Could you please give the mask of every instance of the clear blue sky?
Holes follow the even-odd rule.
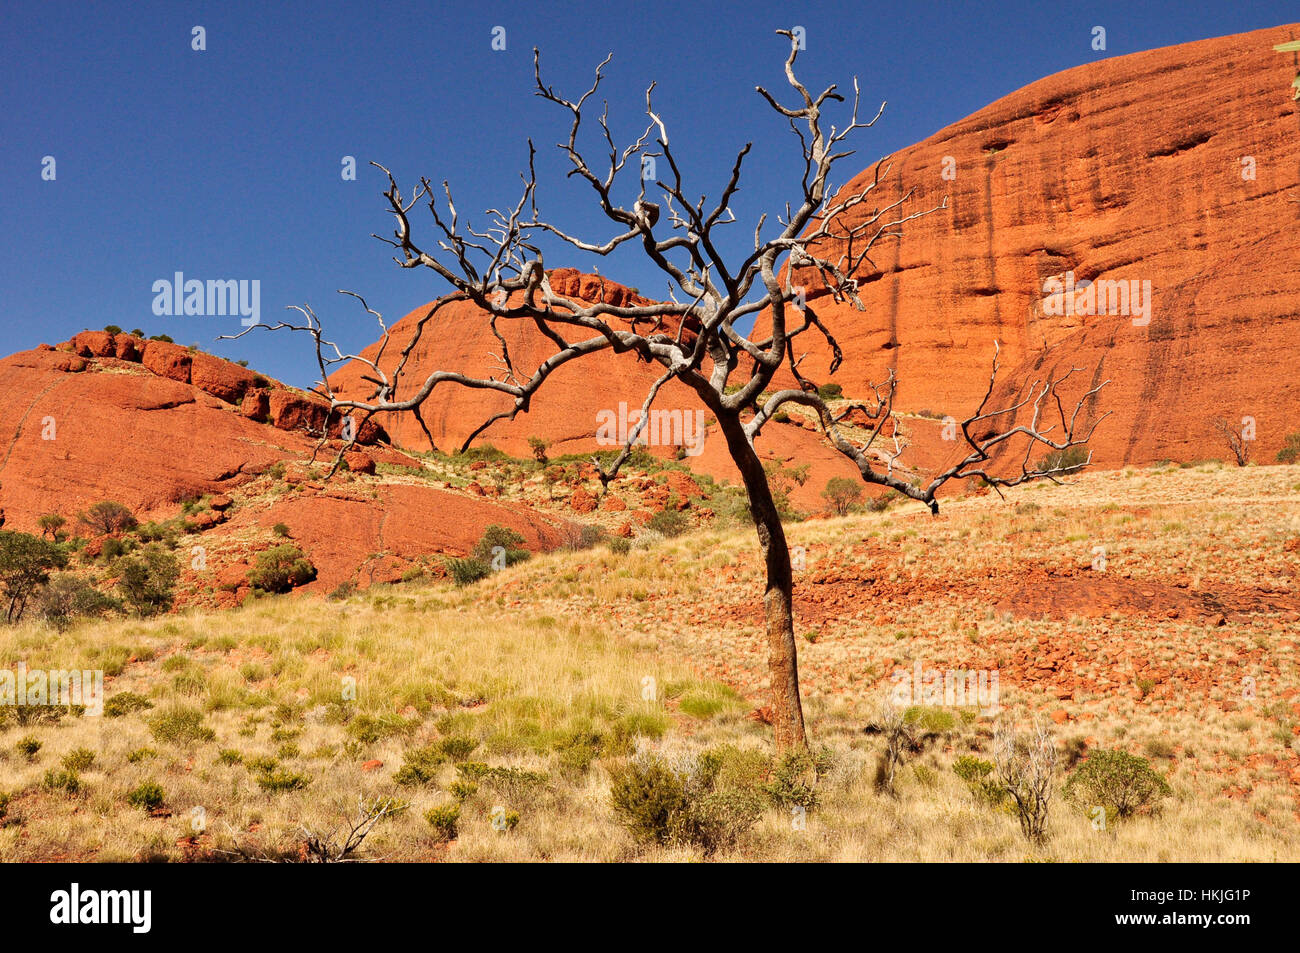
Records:
[[[541,210],[576,234],[611,235],[566,170],[555,144],[568,134],[563,113],[531,93],[532,47],[542,48],[544,78],[564,93],[580,93],[605,53],[615,53],[604,89],[617,135],[634,137],[641,130],[643,87],[657,78],[656,100],[696,191],[716,195],[741,143],[755,141],[736,208],[735,241],[744,243],[759,212],[783,209],[792,170],[792,136],[752,91],[757,83],[778,91],[786,48],[773,30],[802,24],[808,33],[801,74],[809,86],[860,79],[866,104],[890,101],[884,119],[855,140],[859,154],[843,163],[839,185],[862,167],[1045,75],[1106,57],[1285,23],[1297,19],[1295,2],[1199,3],[879,3],[651,2],[647,3],[229,2],[70,3],[6,1],[0,16],[0,278],[0,351],[6,354],[109,324],[166,334],[304,386],[317,376],[307,340],[259,331],[234,344],[214,339],[240,330],[238,318],[154,316],[152,282],[181,270],[188,278],[260,279],[262,318],[275,320],[288,304],[312,303],[345,348],[358,349],[375,338],[374,323],[335,289],[357,290],[391,320],[448,290],[433,273],[400,270],[372,234],[390,231],[373,159],[390,166],[406,186],[422,175],[451,181],[461,212],[481,223],[481,208],[516,200],[528,134],[538,143]],[[663,282],[633,258],[605,262],[602,272],[661,297]],[[592,264],[550,247],[547,266]],[[1092,51],[1090,30],[1097,24],[1107,29],[1107,50]],[[356,182],[339,176],[345,154],[359,160]],[[190,49],[195,24],[206,28],[206,52]],[[506,51],[491,49],[494,26],[506,27]],[[54,156],[57,179],[42,181],[42,157]]]

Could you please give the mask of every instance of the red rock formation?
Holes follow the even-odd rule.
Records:
[[[531,457],[530,436],[547,440],[551,456],[616,448],[597,442],[598,414],[625,409],[634,419],[662,367],[645,363],[634,355],[605,353],[573,361],[557,370],[533,398],[528,413],[494,423],[479,439],[515,456]],[[483,377],[496,372],[501,347],[482,311],[467,301],[444,306],[412,352],[398,390],[398,398],[415,390],[434,370],[452,370]],[[497,392],[440,384],[422,410],[423,423],[412,413],[387,414],[377,418],[396,444],[413,450],[438,449],[454,452],[490,416],[511,406],[512,399]],[[792,500],[811,510],[825,505],[818,495],[831,475],[853,475],[854,468],[818,436],[789,427],[771,427],[772,435],[760,439],[759,450],[765,458],[811,463],[813,474],[805,486],[793,488]],[[623,304],[640,304],[648,301],[609,279],[558,268],[548,276],[555,294],[585,301],[603,300]],[[496,329],[505,339],[518,372],[528,374],[556,351],[554,343],[538,333],[531,322],[499,320]],[[721,435],[708,434],[701,454],[684,458],[688,466],[717,478],[739,481]],[[338,397],[365,401],[373,395],[373,386],[361,378],[369,369],[352,363],[330,378]],[[383,367],[390,372],[429,306],[425,304],[394,324]],[[674,379],[661,389],[656,409],[689,412],[704,409],[695,392]],[[676,445],[648,447],[657,456],[675,456]],[[362,356],[373,360],[379,344],[366,349]]]
[[[1291,25],[1103,60],[1037,81],[896,155],[872,206],[888,203],[915,188],[909,211],[933,208],[947,195],[948,208],[906,224],[902,241],[881,245],[860,285],[864,313],[832,301],[805,270],[795,276],[842,345],[846,360],[836,376],[847,396],[863,396],[867,383],[897,371],[899,409],[958,415],[972,411],[987,383],[994,340],[1002,341],[1003,380],[1008,383],[1079,365],[1082,385],[1108,378],[1113,381],[1088,409],[1092,416],[1112,412],[1093,442],[1096,464],[1115,466],[1132,462],[1229,456],[1212,423],[1220,415],[1237,427],[1245,415],[1258,423],[1254,459],[1270,463],[1287,432],[1298,430],[1300,327],[1300,124],[1291,88],[1298,55],[1274,52],[1274,45],[1300,36],[1300,26]],[[1069,272],[1078,280],[1150,282],[1152,310],[1145,325],[1139,315],[1060,314],[1049,281]],[[866,186],[873,170],[866,170],[843,188],[845,196]],[[815,349],[804,368],[826,367],[826,348]],[[859,221],[867,206],[859,206],[848,221]]]
[[[564,521],[426,486],[368,482],[362,494],[353,479],[372,481],[377,459],[409,467],[419,462],[374,442],[387,437],[376,424],[359,427],[358,440],[370,446],[345,454],[350,474],[322,487],[301,482],[292,493],[251,500],[244,485],[276,463],[296,463],[301,473],[317,448],[318,437],[302,428],[322,426],[328,409],[319,399],[275,385],[248,390],[256,376],[236,365],[158,341],[139,349],[138,338],[90,331],[57,348],[44,347],[0,359],[0,402],[9,409],[9,427],[0,440],[0,508],[7,528],[39,533],[38,518],[45,513],[61,513],[76,532],[75,515],[94,503],[109,498],[129,506],[141,520],[170,518],[180,512],[179,501],[210,493],[209,508],[187,518],[194,535],[188,540],[214,553],[210,569],[185,568],[180,588],[189,600],[202,590],[222,590],[221,604],[234,604],[259,544],[271,545],[270,527],[282,521],[293,527],[293,538],[318,568],[314,589],[331,590],[341,582],[396,578],[418,557],[467,554],[490,522],[519,530],[533,550],[559,545],[570,529]],[[143,364],[115,356],[143,352]],[[276,425],[249,418],[266,419],[273,407]],[[177,380],[183,367],[192,383]],[[326,455],[342,445],[332,439]],[[338,420],[329,423],[337,438]]]

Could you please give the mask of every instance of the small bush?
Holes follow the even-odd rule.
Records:
[[[457,586],[468,586],[485,578],[490,575],[492,571],[491,566],[488,562],[474,558],[447,558],[445,562],[446,569]]]
[[[1161,799],[1170,795],[1171,790],[1164,778],[1154,771],[1147,759],[1117,750],[1104,750],[1093,753],[1067,780],[1064,791],[1066,797],[1085,807],[1103,806],[1120,818],[1129,817],[1139,810],[1153,806]]]
[[[864,494],[863,487],[860,482],[844,477],[837,476],[829,479],[821,495],[828,503],[836,514],[840,516],[848,515],[861,500]]]
[[[646,524],[646,528],[667,538],[672,538],[680,535],[690,527],[689,519],[680,511],[670,508],[665,508],[652,516]]]
[[[43,785],[46,789],[54,792],[61,791],[69,795],[76,795],[82,791],[81,781],[77,773],[69,770],[57,771],[50,769],[44,776]]]
[[[631,549],[631,541],[623,537],[616,536],[609,538],[607,543],[608,547],[613,554],[618,555],[625,555],[629,553]]]
[[[643,765],[634,761],[611,771],[611,803],[616,816],[638,842],[664,844],[669,841],[674,831],[677,818],[687,807],[685,779],[658,761]]]
[[[86,748],[80,747],[68,752],[61,760],[62,765],[70,772],[80,772],[90,769],[95,761],[95,753]]]
[[[210,741],[215,737],[215,731],[203,724],[203,713],[197,709],[181,707],[175,707],[157,716],[149,723],[154,738],[159,742],[179,744]]]
[[[409,750],[404,753],[404,765],[394,774],[394,780],[400,785],[427,785],[435,780],[437,767],[446,761],[446,755],[435,745],[429,745],[421,748]]]
[[[518,824],[521,818],[517,811],[501,808],[495,808],[489,815],[493,828],[499,832],[504,833],[514,829]]]
[[[130,531],[138,525],[138,521],[129,508],[118,502],[105,500],[93,505],[77,516],[80,522],[99,535],[107,535]]]
[[[433,829],[436,839],[441,842],[453,840],[458,836],[458,824],[461,811],[458,803],[450,803],[430,808],[424,815],[426,820]]]
[[[1087,446],[1076,446],[1062,450],[1050,452],[1040,459],[1038,466],[1038,472],[1061,471],[1068,473],[1078,472],[1087,462],[1089,454]]]
[[[327,597],[333,601],[345,601],[357,592],[357,586],[352,580],[341,582]]]
[[[259,554],[255,566],[247,573],[250,586],[271,593],[283,593],[316,579],[316,569],[298,548],[288,543],[274,547]]]
[[[143,747],[144,748],[134,749],[126,755],[128,763],[134,764],[157,756],[157,751],[151,748]]]
[[[966,785],[977,800],[995,807],[1003,803],[1008,795],[1005,789],[998,783],[994,774],[995,768],[993,764],[970,755],[963,755],[956,759],[952,767],[953,771]]]
[[[521,534],[511,529],[495,524],[487,526],[483,535],[475,547],[472,554],[475,559],[487,564],[490,568],[499,567],[502,556],[505,566],[510,566],[528,559],[532,554],[527,550],[520,548],[519,544],[525,543],[525,539]]]
[[[276,536],[282,538],[290,538],[290,530],[286,523],[278,522],[272,528],[272,533]]]
[[[811,810],[819,804],[816,783],[830,768],[830,752],[824,749],[816,755],[805,751],[798,751],[781,757],[773,767],[770,779],[763,789],[772,803],[786,810],[796,806]]]
[[[175,557],[158,543],[150,543],[141,550],[139,555],[125,558],[119,561],[117,568],[120,574],[118,586],[130,607],[140,615],[152,615],[169,610],[173,601],[173,588],[180,573],[179,565]]]
[[[762,812],[763,799],[758,787],[742,775],[728,775],[726,767],[735,763],[740,752],[733,748],[711,750],[701,755],[689,771],[677,771],[657,759],[645,763],[637,759],[612,771],[611,802],[620,821],[638,842],[660,844],[679,843],[697,846],[707,855],[734,845],[756,823]]]
[[[1288,434],[1285,440],[1282,449],[1277,453],[1276,458],[1277,462],[1285,464],[1293,464],[1300,460],[1300,432]]]
[[[137,711],[151,709],[154,705],[143,696],[129,691],[123,691],[116,694],[107,699],[104,704],[104,714],[109,717],[120,717]]]
[[[453,736],[437,741],[437,747],[447,760],[453,763],[464,762],[468,757],[480,745],[477,740],[465,737]]]
[[[260,787],[269,793],[275,793],[303,789],[311,783],[311,777],[280,767],[266,768],[258,773],[257,782]]]
[[[43,743],[31,735],[21,738],[15,745],[16,750],[25,757],[29,761],[34,760],[37,754],[43,746]]]
[[[72,573],[60,573],[53,576],[37,596],[36,609],[40,617],[59,631],[68,628],[78,618],[101,616],[117,605],[115,600],[101,593],[85,579]]]
[[[139,808],[147,812],[155,811],[164,804],[165,795],[161,786],[153,781],[147,781],[128,793],[126,800],[133,807]]]
[[[818,387],[818,395],[824,400],[841,398],[843,392],[842,385],[835,382],[831,382]]]

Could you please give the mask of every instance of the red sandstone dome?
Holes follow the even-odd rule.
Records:
[[[1078,385],[1112,381],[1086,409],[1090,420],[1111,412],[1092,443],[1097,465],[1227,456],[1214,419],[1256,421],[1255,459],[1268,462],[1297,422],[1300,392],[1293,368],[1300,364],[1300,123],[1291,93],[1297,55],[1274,52],[1273,46],[1300,35],[1300,27],[1286,26],[1098,61],[1035,82],[894,156],[877,201],[883,204],[915,189],[909,208],[949,207],[906,224],[902,240],[877,247],[876,270],[860,276],[864,312],[831,301],[811,274],[795,273],[845,352],[835,380],[849,397],[866,397],[868,384],[896,371],[900,412],[961,416],[972,412],[988,382],[995,340],[1002,345],[1001,403],[1024,381],[1079,366]],[[639,407],[656,369],[628,357],[574,361],[542,388],[528,414],[495,424],[481,440],[524,455],[528,436],[542,436],[559,452],[593,449],[596,413],[624,402]],[[485,374],[501,348],[475,306],[464,302],[448,307],[414,352],[407,379],[417,381],[436,368]],[[425,431],[412,414],[380,421],[401,446],[453,449],[483,420],[509,403],[502,395],[445,386],[424,406]],[[809,433],[760,441],[760,448],[816,463],[815,485],[851,467]],[[1091,281],[1114,296],[1138,283],[1127,313],[1095,313],[1063,304],[1062,286]],[[907,420],[913,465],[931,466],[952,453],[928,415]],[[597,277],[556,270],[550,280],[569,295],[631,302],[629,289]],[[520,322],[500,322],[516,362],[531,371],[554,346]],[[364,400],[370,392],[355,366],[332,378],[340,393]],[[694,465],[721,477],[731,473],[717,440]],[[698,407],[696,395],[674,381],[663,391],[660,406]],[[830,356],[808,335],[805,369],[825,368]],[[394,327],[395,343],[406,343],[420,308]],[[860,190],[874,171],[865,169],[843,192]]]
[[[901,240],[877,247],[878,271],[862,276],[863,313],[819,295],[819,282],[803,271],[795,275],[845,351],[837,379],[851,395],[896,370],[899,409],[961,416],[972,411],[986,387],[995,339],[1002,344],[1002,382],[1014,384],[1078,365],[1080,386],[1112,380],[1088,409],[1092,418],[1111,412],[1091,443],[1100,466],[1229,456],[1213,421],[1256,421],[1255,460],[1271,463],[1286,434],[1300,429],[1300,153],[1300,104],[1292,99],[1298,54],[1276,52],[1272,47],[1300,36],[1300,26],[1290,25],[1103,60],[1034,82],[895,156],[878,200],[883,205],[914,189],[911,211],[935,207],[946,195],[949,208],[907,223]],[[1150,290],[1149,315],[1118,300],[1119,286],[1107,288],[1106,308],[1064,308],[1059,286],[1074,281],[1135,283]],[[859,191],[870,181],[867,169],[842,191]]]

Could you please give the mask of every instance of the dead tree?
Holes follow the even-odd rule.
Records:
[[[1212,425],[1233,455],[1238,467],[1244,467],[1248,464],[1250,447],[1245,437],[1244,428],[1235,427],[1223,418],[1216,418]]]
[[[848,135],[877,122],[885,103],[869,121],[860,121],[858,81],[846,125],[829,125],[823,110],[846,101],[833,84],[816,96],[795,76],[799,47],[793,31],[779,31],[791,44],[784,68],[792,106],[758,86],[756,92],[798,136],[803,174],[774,234],[765,237],[766,213],[754,224],[752,250],[728,260],[718,249],[718,229],[737,221],[730,207],[753,143],[741,147],[716,202],[690,200],[665,123],[653,105],[653,82],[645,93],[646,130],[620,150],[610,132],[606,107],[596,119],[604,156],[595,170],[579,145],[579,133],[612,55],[599,64],[591,87],[574,101],[543,82],[538,51],[534,50],[535,93],[569,116],[568,140],[559,144],[575,176],[588,183],[614,234],[602,241],[574,237],[538,214],[533,143],[516,205],[486,211],[490,223],[477,230],[460,217],[447,182],[437,191],[426,177],[407,196],[388,169],[386,198],[396,226],[389,243],[401,268],[430,268],[452,289],[427,309],[388,371],[381,367],[390,337],[382,318],[355,295],[381,325],[379,354],[370,359],[344,353],[323,335],[321,322],[310,307],[297,308],[306,322],[274,324],[314,337],[323,390],[336,411],[368,418],[376,413],[419,412],[438,387],[450,385],[494,391],[511,397],[510,407],[490,416],[465,440],[465,448],[495,422],[528,411],[533,396],[559,368],[580,359],[630,354],[662,371],[645,396],[640,422],[610,466],[596,462],[605,487],[629,457],[661,387],[674,378],[692,389],[714,417],[743,482],[767,570],[764,600],[776,744],[782,751],[805,747],[792,612],[793,575],[784,529],[755,442],[765,425],[788,403],[809,408],[829,442],[855,465],[862,479],[927,504],[937,514],[936,491],[949,480],[978,477],[998,488],[1060,475],[1064,469],[1032,470],[1027,460],[1035,444],[1060,451],[1086,442],[1092,431],[1076,437],[1077,418],[1092,388],[1068,414],[1057,391],[1062,379],[1030,383],[1004,408],[990,407],[997,371],[996,357],[985,398],[962,426],[965,457],[916,486],[896,473],[890,451],[872,446],[893,413],[893,374],[863,403],[831,409],[799,367],[795,343],[804,334],[823,337],[833,356],[830,373],[839,368],[843,353],[803,291],[790,283],[794,266],[815,275],[831,298],[864,309],[856,288],[876,242],[900,236],[903,224],[940,208],[907,212],[912,192],[879,205],[873,200],[891,165],[882,159],[866,187],[837,197],[828,182],[834,164],[854,153],[840,149]],[[670,301],[632,305],[572,300],[552,291],[537,242],[544,238],[580,252],[605,256],[625,247],[640,251],[666,276]],[[441,309],[454,300],[476,303],[501,344],[500,367],[482,377],[440,369],[398,393],[408,358]],[[523,322],[553,342],[554,352],[535,369],[516,367],[498,327],[504,321]],[[361,362],[375,391],[368,400],[341,399],[329,388],[329,370],[346,362]],[[990,461],[1019,438],[1027,444],[1019,474],[995,473]],[[870,439],[856,444],[841,428],[846,416],[857,411],[875,422]],[[409,215],[422,202],[431,214],[433,239],[417,242]],[[767,335],[745,334],[737,326],[763,314]],[[794,386],[768,389],[784,364]],[[647,177],[647,157],[661,174]],[[635,199],[631,187],[615,189],[635,176]]]

